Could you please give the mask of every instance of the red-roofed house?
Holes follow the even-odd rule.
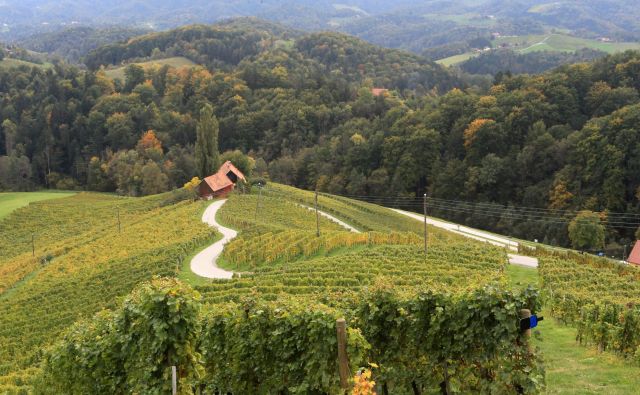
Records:
[[[639,265],[640,267],[640,240],[637,240],[627,260],[627,262],[634,265]]]
[[[383,95],[387,95],[388,93],[388,89],[380,88],[372,88],[371,91],[372,95],[376,97]]]
[[[199,193],[200,197],[208,200],[220,196],[225,196],[234,189],[236,183],[240,180],[246,182],[246,179],[242,172],[233,165],[230,161],[226,161],[216,173],[203,179],[199,186]]]

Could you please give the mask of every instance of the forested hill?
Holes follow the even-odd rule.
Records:
[[[442,92],[461,84],[452,75],[436,64],[417,55],[402,51],[378,47],[353,37],[337,33],[320,33],[306,34],[252,18],[243,18],[212,26],[195,25],[164,32],[144,35],[122,43],[107,45],[93,51],[87,56],[85,62],[92,70],[105,65],[114,65],[155,58],[183,56],[198,64],[204,65],[211,69],[223,69],[230,72],[243,61],[239,67],[250,84],[257,86],[268,84],[269,79],[259,75],[251,76],[259,65],[272,67],[280,65],[293,75],[298,85],[305,85],[328,73],[351,82],[371,79],[374,84],[390,89],[429,91],[434,88]]]
[[[498,76],[491,89],[466,88],[444,69],[413,54],[372,46],[352,37],[331,33],[302,35],[286,30],[244,29],[235,24],[219,27],[194,26],[142,37],[96,50],[92,55],[94,71],[85,72],[58,63],[50,70],[25,67],[0,67],[0,188],[24,189],[42,185],[66,189],[83,188],[135,195],[154,193],[181,186],[195,174],[194,155],[195,131],[201,108],[210,102],[219,123],[220,148],[228,158],[248,154],[255,159],[255,174],[308,189],[358,196],[392,197],[421,195],[426,191],[442,202],[431,206],[434,214],[526,238],[567,245],[567,221],[580,209],[622,213],[629,216],[607,222],[608,241],[630,241],[638,225],[633,216],[640,213],[640,147],[637,132],[640,128],[640,53],[627,52],[590,63],[566,66],[539,76]],[[112,62],[144,62],[143,66],[129,65],[123,68],[124,81],[114,80],[97,66]],[[161,62],[166,56],[182,56],[202,65],[175,69]],[[558,210],[533,219],[517,206]],[[493,206],[464,205],[453,201],[485,202]]]
[[[95,28],[84,26],[73,26],[59,31],[39,33],[18,41],[18,45],[33,51],[44,53],[61,57],[72,63],[80,63],[83,57],[90,51],[98,47],[109,43],[126,40],[132,37],[141,35],[149,31],[149,29],[139,28],[125,28],[121,27]]]

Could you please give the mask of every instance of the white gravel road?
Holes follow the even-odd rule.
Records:
[[[335,217],[327,213],[320,210],[318,210],[318,213],[322,216],[338,224],[348,230],[355,233],[361,233],[359,230],[354,227]],[[313,211],[315,211],[315,208],[304,205],[299,205]]]
[[[222,239],[216,242],[199,253],[191,260],[190,266],[192,271],[198,276],[215,279],[229,279],[233,277],[233,272],[222,269],[216,266],[216,262],[223,250],[224,245],[237,236],[237,231],[227,228],[217,223],[215,217],[217,212],[227,199],[215,201],[208,206],[202,217],[203,222],[217,229],[223,235]]]
[[[431,218],[427,218],[427,224],[444,229],[471,239],[481,241],[517,252],[519,244],[511,239],[468,227],[438,220]],[[538,262],[537,258],[518,255],[510,253],[508,255],[510,263],[523,266],[532,267],[538,267]],[[424,221],[424,216],[419,214],[397,209],[390,209],[396,212],[420,221]]]

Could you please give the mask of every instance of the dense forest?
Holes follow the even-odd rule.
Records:
[[[59,31],[38,33],[17,41],[17,45],[26,49],[63,58],[68,62],[77,64],[82,62],[82,60],[87,53],[96,48],[109,43],[124,41],[132,37],[140,35],[149,32],[149,29],[141,28],[125,28],[121,27],[95,28],[84,26],[73,27],[65,28]]]
[[[541,51],[521,54],[509,49],[502,49],[485,52],[464,62],[459,65],[460,69],[465,72],[471,74],[495,75],[501,72],[508,72],[514,74],[538,74],[566,64],[580,63],[590,61],[606,56],[608,54],[601,51],[585,48],[574,52],[563,52]]]
[[[133,39],[127,44],[106,45],[87,57],[92,71],[85,72],[60,63],[49,69],[22,67],[0,70],[0,186],[5,189],[27,189],[42,185],[53,188],[83,188],[137,195],[178,187],[195,175],[194,148],[198,115],[205,104],[211,104],[218,121],[221,152],[238,150],[256,159],[256,174],[304,188],[348,195],[380,198],[422,196],[426,191],[435,201],[431,208],[435,214],[521,237],[568,245],[566,217],[580,209],[640,215],[640,146],[637,131],[640,120],[640,53],[630,52],[606,57],[589,64],[568,65],[539,76],[498,75],[490,90],[469,87],[442,68],[418,56],[372,46],[354,38],[330,32],[289,37],[285,31],[228,27],[195,26]],[[100,66],[160,56],[184,56],[205,66],[186,68],[126,66],[124,81],[109,79]],[[608,222],[608,241],[624,242],[632,238],[638,224],[624,216]],[[555,210],[553,215],[525,216],[533,208]],[[468,207],[459,201],[476,202]]]

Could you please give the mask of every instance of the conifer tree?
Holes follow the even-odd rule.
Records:
[[[217,171],[220,165],[220,155],[218,149],[218,140],[219,126],[218,121],[213,113],[213,109],[211,105],[207,104],[200,110],[200,118],[197,125],[197,137],[195,149],[196,165],[201,178],[207,177]]]

